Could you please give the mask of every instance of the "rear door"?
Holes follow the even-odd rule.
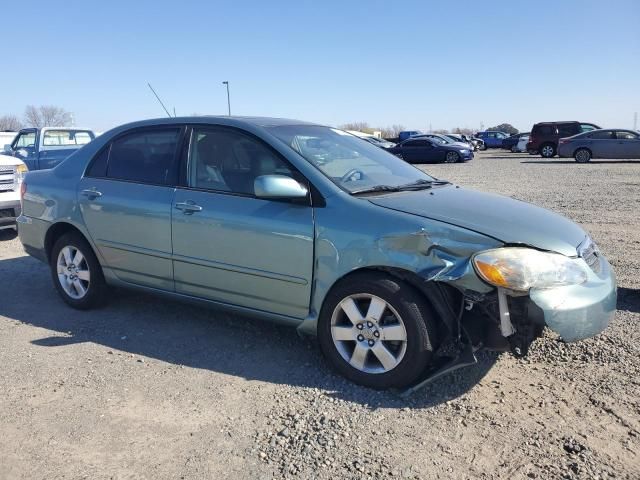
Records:
[[[589,139],[590,139],[588,147],[591,151],[594,158],[619,158],[620,152],[616,151],[618,150],[617,140],[614,132],[610,130],[598,130],[600,131],[595,131],[589,135]]]
[[[172,291],[174,287],[173,282],[171,232],[171,219],[172,205],[178,173],[176,154],[183,134],[180,125],[132,130],[117,137],[95,156],[78,186],[78,200],[85,224],[104,261],[104,265],[112,270],[119,279],[128,283]]]
[[[259,199],[254,194],[254,181],[257,176],[275,174],[290,176],[301,182],[306,182],[278,153],[259,139],[240,130],[226,127],[204,126],[191,129],[187,168],[183,176],[182,185],[177,189],[172,211],[172,228],[175,288],[178,293],[297,318],[308,316],[312,284],[314,249],[314,228],[313,211],[309,200],[299,202]]]
[[[631,159],[640,159],[640,136],[636,132],[623,130],[615,131],[617,142],[617,149],[620,156],[616,158]]]

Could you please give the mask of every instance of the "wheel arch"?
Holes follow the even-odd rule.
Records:
[[[435,317],[440,322],[438,326],[442,333],[442,326],[451,333],[456,330],[457,315],[464,295],[456,288],[444,282],[432,281],[426,280],[418,274],[409,270],[397,267],[381,266],[367,266],[350,271],[336,279],[328,290],[323,300],[322,307],[324,307],[324,302],[331,292],[336,286],[354,276],[369,272],[382,273],[390,276],[405,282],[421,293],[433,310]]]
[[[62,221],[55,223],[48,228],[45,235],[44,244],[45,252],[47,261],[50,262],[50,255],[56,241],[63,235],[70,233],[76,233],[83,237],[89,244],[94,251],[94,254],[97,254],[93,245],[89,238],[76,226],[68,222]]]

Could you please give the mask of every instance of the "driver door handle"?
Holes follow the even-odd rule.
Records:
[[[185,202],[179,202],[175,204],[175,208],[182,211],[186,215],[190,215],[194,213],[199,212],[203,210],[203,208],[192,201],[189,200]]]

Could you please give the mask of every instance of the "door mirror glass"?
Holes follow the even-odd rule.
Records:
[[[9,144],[5,144],[4,147],[4,152],[7,153],[12,153],[11,145]]]
[[[258,198],[273,199],[289,199],[304,198],[308,195],[308,190],[295,180],[290,177],[282,175],[263,175],[256,178],[254,182],[254,188],[255,194]]]

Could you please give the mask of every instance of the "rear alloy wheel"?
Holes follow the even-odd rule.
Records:
[[[540,153],[542,157],[547,158],[552,158],[556,153],[555,145],[547,143],[549,144],[544,144],[540,149]]]
[[[487,150],[487,147],[485,143],[481,143],[478,148],[479,148],[480,151],[484,151]]]
[[[591,152],[587,149],[583,148],[579,148],[574,154],[574,157],[577,163],[588,163],[591,159]]]
[[[445,159],[445,163],[456,163],[460,160],[460,156],[458,152],[452,151],[448,151],[446,154]]]
[[[101,305],[106,295],[107,288],[100,265],[88,242],[78,233],[70,233],[64,235],[57,240],[52,249],[50,257],[50,267],[54,285],[65,302],[74,308],[81,309],[88,309]]]
[[[351,381],[368,387],[380,389],[405,387],[415,381],[424,370],[432,357],[435,334],[434,320],[423,296],[408,285],[392,277],[370,272],[351,276],[335,287],[326,298],[320,317],[318,329],[320,346],[327,359],[336,370]]]

